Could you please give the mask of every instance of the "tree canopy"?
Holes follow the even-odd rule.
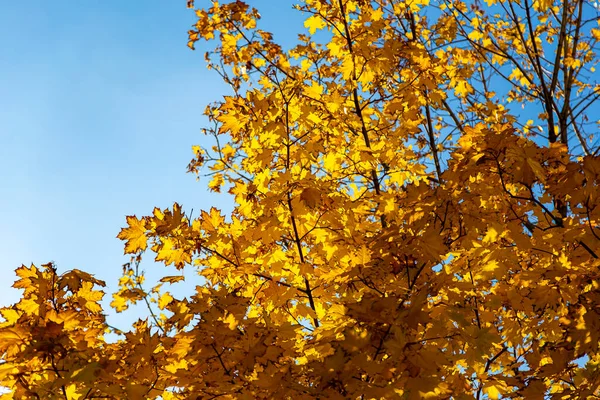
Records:
[[[204,43],[207,65],[230,87],[229,93],[204,111],[212,124],[203,131],[215,140],[212,148],[195,147],[188,171],[209,178],[209,189],[228,192],[236,199],[233,211],[227,214],[215,207],[192,219],[179,204],[143,217],[129,216],[119,235],[132,262],[126,264],[111,306],[119,313],[137,301],[147,304],[148,315],[123,332],[109,326],[100,303],[104,283],[78,269],[59,274],[54,264],[18,268],[15,287],[24,290],[19,303],[0,309],[0,385],[10,390],[2,399],[393,399],[573,399],[600,398],[600,175],[597,66],[600,35],[597,4],[587,0],[306,0],[295,8],[304,14],[306,31],[289,50],[260,28],[260,13],[242,1],[200,3],[196,23],[189,32],[189,48]],[[144,257],[187,271],[148,284],[139,265]],[[182,280],[199,283],[192,297],[179,295],[175,285]],[[110,332],[121,334],[115,342],[104,338]]]

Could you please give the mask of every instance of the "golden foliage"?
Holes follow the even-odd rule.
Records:
[[[232,91],[206,110],[215,144],[212,150],[194,146],[189,171],[210,176],[209,189],[231,193],[236,206],[229,216],[214,207],[193,219],[185,215],[180,204],[139,219],[131,215],[119,235],[133,261],[126,265],[111,305],[118,313],[143,300],[150,314],[114,343],[105,341],[104,333],[117,331],[106,323],[100,304],[103,283],[76,269],[59,276],[53,265],[20,267],[15,287],[24,291],[19,304],[1,309],[0,342],[0,385],[11,390],[1,398],[37,399],[140,398],[185,399],[341,399],[596,398],[600,396],[600,190],[600,152],[590,120],[597,110],[598,85],[595,79],[598,31],[592,19],[593,5],[587,1],[513,0],[465,1],[393,0],[307,0],[296,8],[306,13],[306,33],[290,51],[284,51],[269,32],[258,29],[259,12],[239,0],[196,10],[197,22],[189,34],[189,47],[203,39],[214,45],[205,58]],[[151,290],[144,290],[144,275],[137,269],[145,252],[154,252],[156,261],[181,269],[192,268],[203,278],[189,298],[162,288],[183,280],[185,276],[164,276]]]

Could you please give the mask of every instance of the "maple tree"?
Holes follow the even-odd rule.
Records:
[[[215,207],[192,219],[177,205],[144,217],[129,216],[118,237],[125,241],[125,253],[132,255],[110,304],[118,313],[137,302],[146,302],[150,314],[126,333],[109,326],[100,305],[104,283],[77,269],[59,275],[52,264],[18,268],[15,287],[25,290],[18,304],[0,309],[4,321],[0,325],[0,385],[12,391],[0,397],[25,399],[154,398],[170,399],[257,398],[373,399],[600,398],[600,144],[594,137],[599,121],[594,121],[600,89],[595,74],[600,33],[596,5],[586,0],[437,0],[307,0],[296,8],[305,14],[308,34],[298,36],[297,46],[285,51],[259,24],[259,11],[239,0],[196,9],[198,20],[189,35],[191,49],[202,39],[212,48],[205,54],[208,65],[232,90],[205,111],[213,126],[204,130],[216,140],[211,150],[195,146],[189,172],[210,176],[209,189],[233,194],[236,206],[228,216]],[[166,276],[147,289],[139,264],[149,252],[160,262],[186,271],[186,275]],[[193,281],[196,272],[202,279],[193,296],[182,296],[168,286],[185,279]],[[112,343],[103,337],[109,331],[122,335]]]

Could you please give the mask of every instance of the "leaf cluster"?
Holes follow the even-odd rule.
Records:
[[[600,91],[595,73],[599,36],[594,5],[586,0],[489,0],[485,2],[453,0],[306,0],[295,8],[305,13],[308,34],[300,35],[296,46],[286,51],[259,25],[260,13],[242,1],[218,3],[196,10],[197,22],[189,32],[189,47],[207,41],[206,63],[230,86],[230,93],[204,110],[212,125],[204,131],[215,140],[212,149],[196,146],[188,170],[208,179],[210,190],[229,192],[236,204],[229,215],[214,207],[191,219],[179,204],[143,217],[129,216],[119,236],[132,260],[126,264],[111,305],[118,313],[143,300],[150,314],[114,343],[107,343],[102,333],[111,332],[98,303],[103,283],[76,269],[60,276],[52,265],[17,269],[17,287],[25,290],[20,303],[0,310],[5,320],[0,327],[0,384],[13,391],[4,398],[323,399],[600,398],[600,147],[594,136]],[[165,276],[148,291],[139,264],[150,253],[156,262],[176,267],[183,275]],[[200,278],[193,296],[181,296],[169,285]]]

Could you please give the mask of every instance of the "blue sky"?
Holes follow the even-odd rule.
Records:
[[[210,208],[214,204],[227,211],[232,202],[225,196],[210,194],[206,188],[206,179],[196,183],[194,176],[185,172],[193,144],[209,145],[211,140],[199,134],[206,121],[202,114],[205,105],[228,92],[216,75],[205,69],[202,44],[195,53],[187,48],[187,30],[194,22],[195,13],[185,8],[185,1],[153,0],[144,2],[115,0],[56,1],[6,1],[0,14],[2,53],[0,57],[0,180],[2,187],[0,201],[0,305],[7,305],[18,300],[19,292],[10,288],[14,280],[14,269],[22,264],[55,262],[60,271],[76,268],[91,272],[114,288],[127,257],[123,255],[123,244],[115,237],[124,224],[126,214],[149,215],[155,205],[164,209],[177,200],[186,211]],[[259,0],[250,2],[263,14],[262,28],[275,33],[275,40],[290,42],[302,29],[302,15],[291,10],[291,2]],[[165,272],[147,260],[143,266],[159,275]],[[209,1],[197,0],[197,6],[207,5]]]

